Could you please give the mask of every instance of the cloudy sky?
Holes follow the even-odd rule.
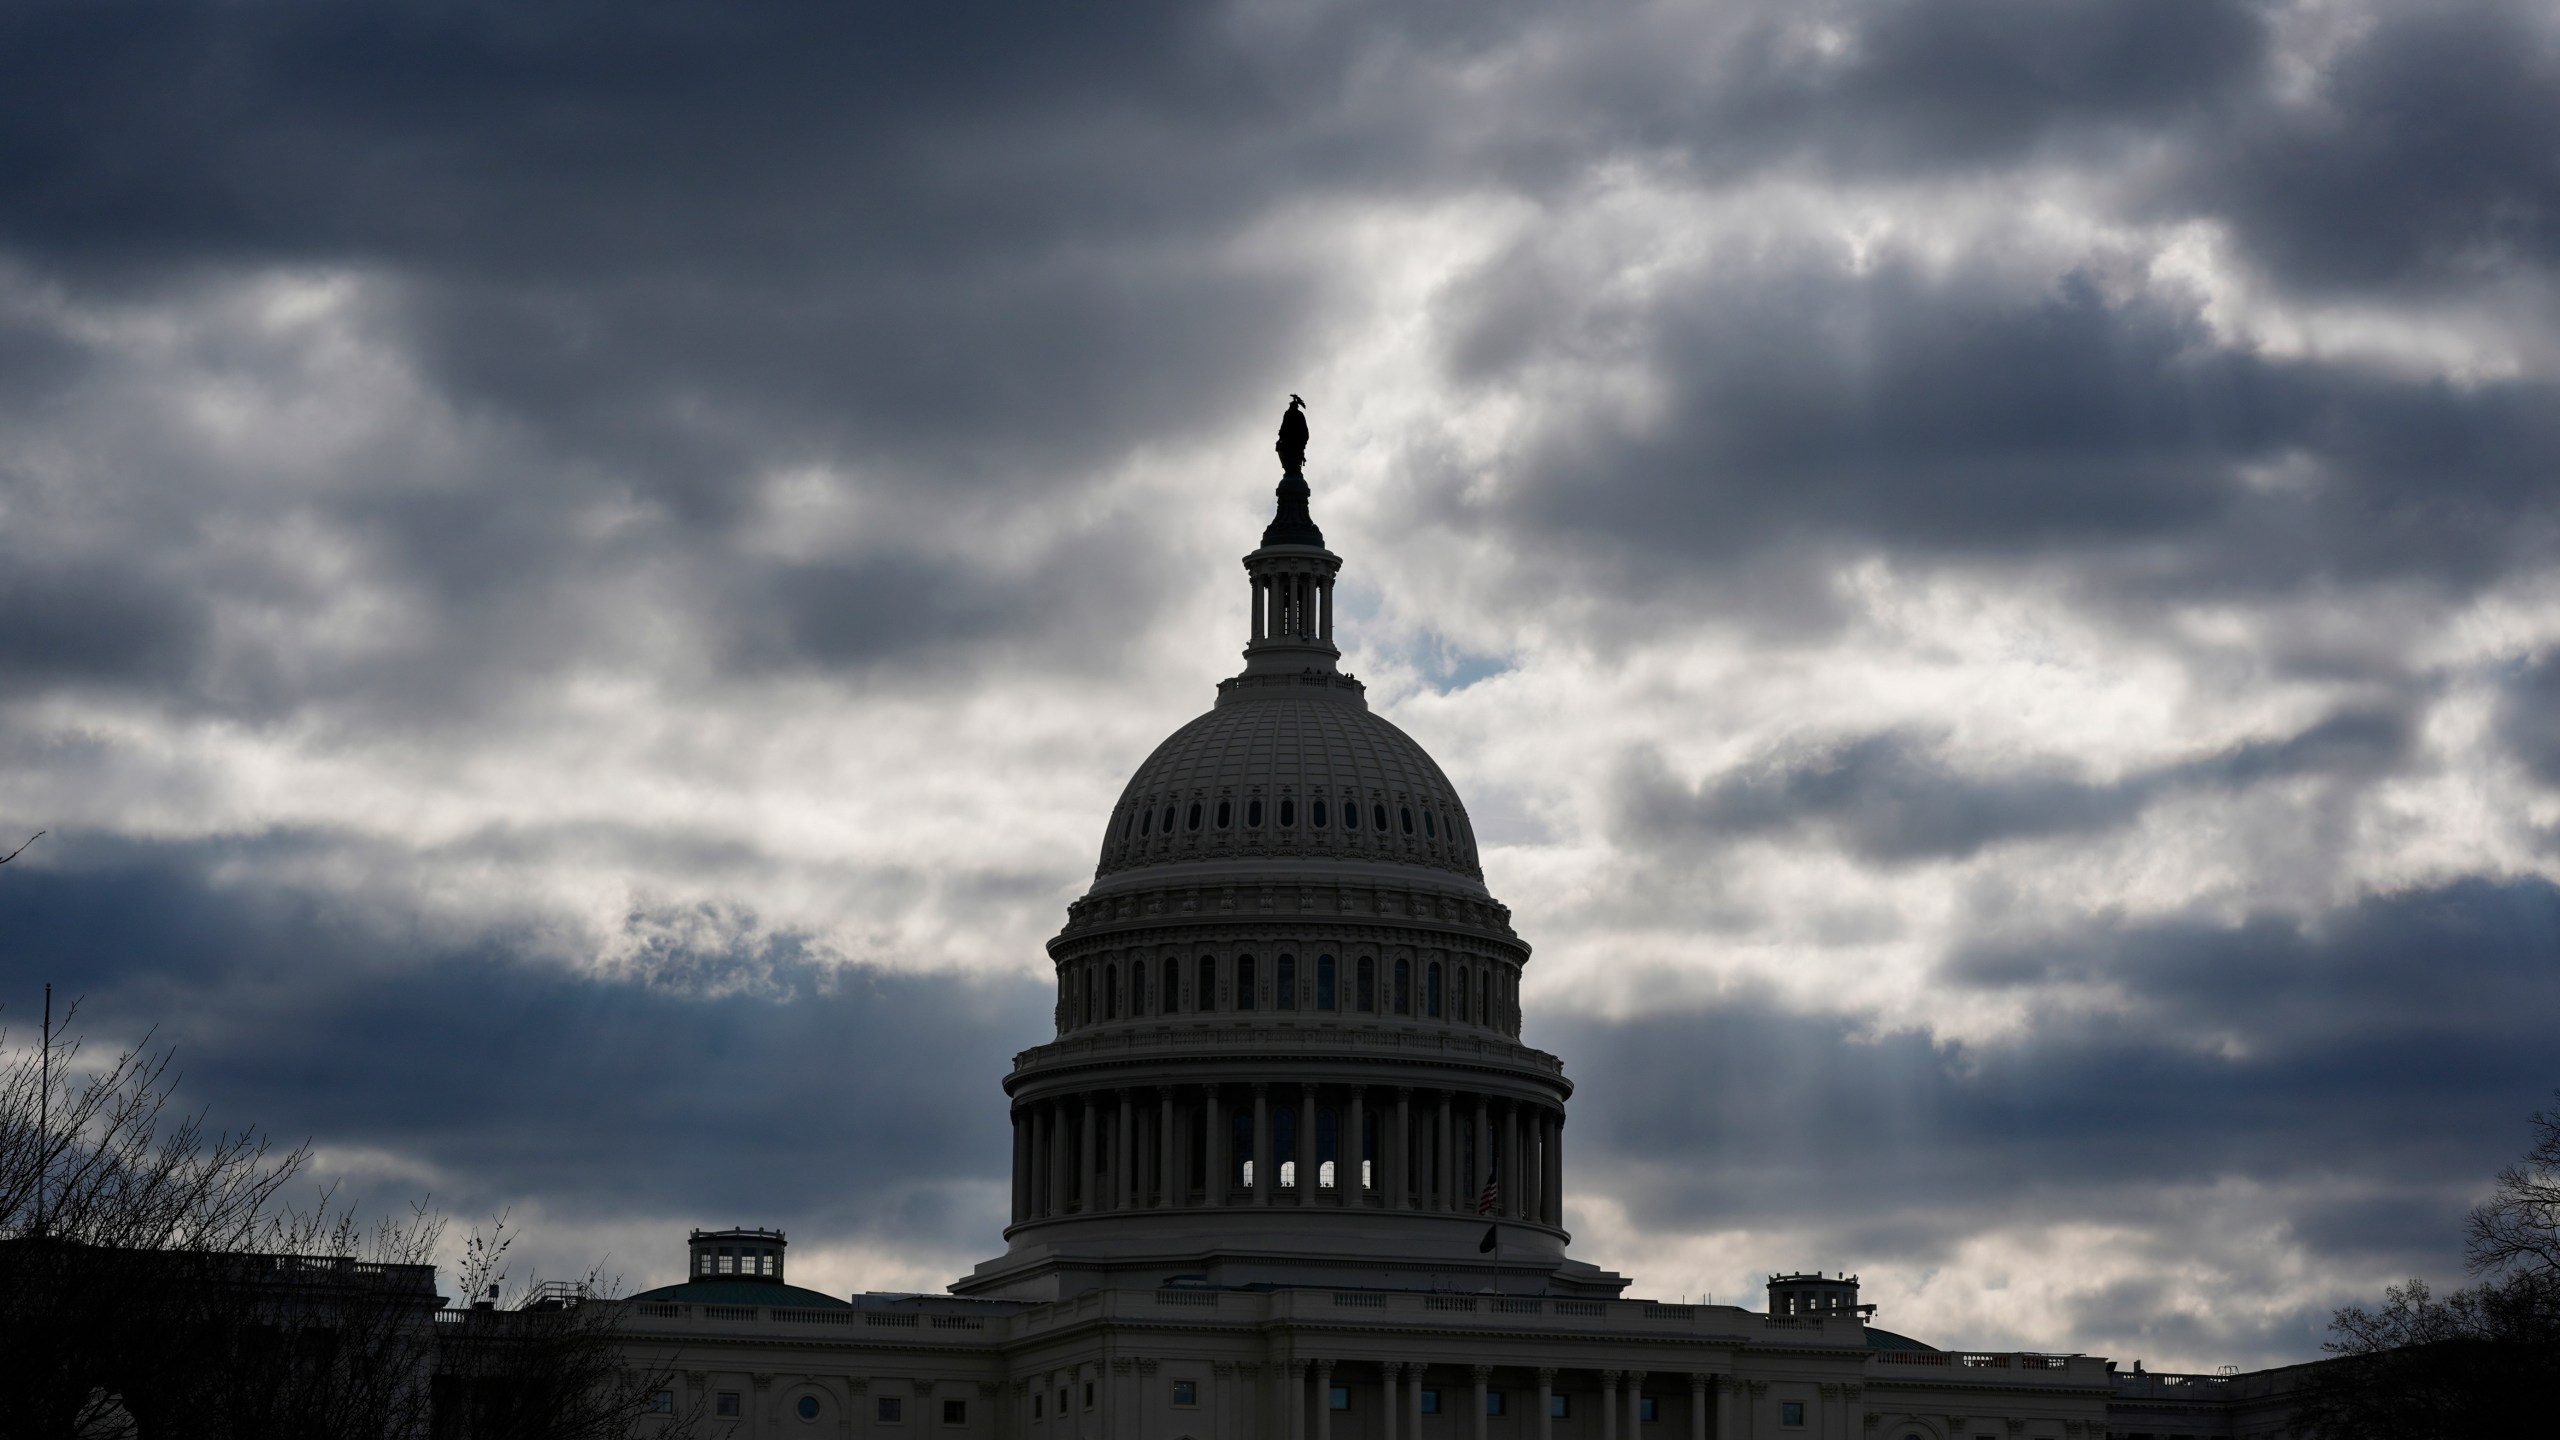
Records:
[[[2308,1358],[2333,1307],[2407,1274],[2459,1278],[2459,1220],[2560,1075],[2560,33],[2542,5],[2178,0],[1332,5],[18,4],[0,10],[0,827],[51,833],[0,876],[0,1019],[23,1044],[44,979],[81,996],[93,1046],[159,1030],[214,1119],[311,1139],[347,1194],[514,1215],[553,1274],[601,1256],[635,1285],[673,1279],[688,1224],[785,1225],[804,1281],[833,1289],[934,1287],[999,1248],[1007,1155],[998,1076],[1047,1024],[1043,945],[1086,880],[1119,784],[1238,664],[1244,552],[1270,509],[1272,423],[1292,390],[1311,402],[1316,513],[1345,559],[1345,661],[1469,798],[1489,880],[1534,946],[1527,1033],[1578,1077],[1568,1214],[1579,1251],[1663,1297],[1747,1298],[1772,1268],[1857,1269],[1888,1326],[1951,1345],[2096,1351],[2165,1368]]]

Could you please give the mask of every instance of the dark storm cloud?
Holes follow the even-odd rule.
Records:
[[[2104,782],[2086,779],[2061,763],[2043,759],[1990,771],[1964,768],[1950,758],[1942,738],[1903,729],[1863,735],[1827,746],[1773,756],[1690,786],[1668,773],[1657,753],[1636,755],[1619,776],[1618,810],[1629,836],[1643,843],[1719,844],[1766,836],[1819,836],[1866,860],[1886,864],[1965,859],[1988,847],[2024,840],[2106,832],[2129,825],[2158,799],[2206,790],[2230,790],[2301,777],[2354,783],[2391,772],[2406,758],[2412,736],[2411,717],[2393,710],[2345,710],[2292,736],[2237,745],[2211,755],[2143,769]]]
[[[2036,1006],[2035,1022],[2015,1038],[1963,1044],[1920,1027],[1795,1011],[1753,996],[1615,1022],[1582,1015],[1536,1019],[1531,1040],[1564,1056],[1577,1080],[1576,1153],[1604,1167],[1643,1223],[1712,1229],[1809,1221],[1840,1234],[1843,1244],[1913,1259],[1998,1219],[2163,1221],[2168,1190],[2235,1179],[2274,1186],[2313,1182],[2331,1198],[2294,1221],[2295,1238],[2323,1258],[2440,1266],[2459,1249],[2459,1217],[2513,1147],[2519,1124],[2552,1082],[2548,1019],[2560,1010],[2560,888],[2537,880],[2467,882],[2375,898],[2314,920],[2092,922],[2085,932],[1969,951],[1948,961],[1949,980],[2012,989]],[[1843,1185],[1843,1156],[1864,1180]]]
[[[1013,1050],[1040,1038],[1047,996],[1035,985],[898,974],[830,962],[790,937],[756,936],[723,913],[639,914],[631,973],[599,977],[536,955],[527,937],[499,933],[440,942],[403,930],[387,912],[317,890],[217,881],[208,873],[242,857],[344,852],[347,838],[304,833],[188,846],[101,842],[63,847],[42,867],[12,865],[0,896],[14,1019],[24,1021],[42,980],[78,997],[93,1043],[151,1028],[178,1052],[186,1104],[211,1108],[213,1121],[337,1147],[377,1147],[433,1165],[463,1188],[435,1199],[461,1209],[537,1201],[554,1213],[595,1219],[758,1215],[822,1224],[836,1238],[993,1243],[993,1217],[952,1199],[955,1186],[1001,1179],[1007,1153],[1000,1077]]]
[[[2472,284],[2516,271],[2546,271],[2560,260],[2560,158],[2546,138],[2560,131],[2560,31],[2547,7],[2491,1],[2385,7],[2323,67],[2313,93],[2298,100],[2269,100],[2185,153],[2160,200],[2226,221],[2246,251],[2278,281],[2318,288],[2371,289]]]

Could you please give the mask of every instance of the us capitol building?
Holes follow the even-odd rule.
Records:
[[[1103,825],[1095,879],[1048,947],[1057,975],[1054,1039],[1019,1054],[1005,1082],[1012,1116],[1011,1217],[1004,1250],[938,1295],[829,1296],[788,1284],[778,1231],[695,1231],[684,1280],[624,1302],[634,1358],[677,1358],[663,1406],[748,1436],[978,1436],[1033,1440],[1580,1440],[2082,1440],[2149,1432],[2136,1380],[2160,1381],[2159,1434],[2252,1435],[2227,1404],[2179,1420],[2209,1377],[2122,1377],[2096,1356],[1947,1352],[1872,1327],[1852,1276],[1774,1275],[1767,1310],[1625,1298],[1631,1281],[1568,1254],[1566,1134],[1573,1087],[1559,1058],[1521,1043],[1521,978],[1531,950],[1485,882],[1467,810],[1442,769],[1338,668],[1333,596],[1341,564],[1310,515],[1295,404],[1283,423],[1277,514],[1244,562],[1250,616],[1242,670],[1141,764]]]

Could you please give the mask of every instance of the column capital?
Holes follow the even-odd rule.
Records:
[[[1492,1375],[1495,1367],[1484,1364],[1475,1364],[1470,1367],[1471,1374],[1475,1382],[1480,1386],[1488,1382]]]
[[[1318,1358],[1311,1361],[1317,1378],[1322,1379],[1328,1377],[1334,1368],[1335,1362],[1332,1358]]]
[[[1703,1372],[1691,1372],[1688,1377],[1689,1388],[1693,1396],[1703,1394],[1707,1389],[1712,1378],[1710,1374]]]
[[[1108,1362],[1110,1370],[1116,1374],[1125,1375],[1130,1374],[1134,1366],[1134,1360],[1129,1357],[1112,1357]]]
[[[1631,1370],[1626,1373],[1627,1382],[1632,1385],[1640,1386],[1647,1376],[1647,1372],[1640,1370]]]
[[[1622,1377],[1623,1372],[1616,1370],[1603,1370],[1599,1372],[1604,1383],[1614,1387]]]
[[[1156,1358],[1139,1357],[1134,1362],[1139,1375],[1153,1375],[1157,1370],[1160,1363]]]
[[[1380,1363],[1382,1378],[1391,1383],[1397,1380],[1408,1366],[1401,1362],[1388,1361]]]
[[[1265,1096],[1270,1088],[1269,1081],[1255,1081],[1250,1084],[1251,1092],[1258,1098]]]
[[[1541,1387],[1551,1387],[1554,1379],[1558,1372],[1555,1367],[1539,1367],[1534,1371]]]

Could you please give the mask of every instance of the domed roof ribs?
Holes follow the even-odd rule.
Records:
[[[1308,432],[1300,397],[1291,395],[1275,447],[1285,471],[1276,491],[1276,516],[1263,533],[1261,547],[1243,559],[1252,590],[1246,672],[1236,680],[1266,685],[1296,680],[1358,694],[1357,682],[1337,672],[1338,651],[1333,642],[1333,586],[1342,562],[1325,547],[1323,533],[1309,515],[1310,490],[1302,475]],[[1222,686],[1222,701],[1236,693],[1237,681]]]

